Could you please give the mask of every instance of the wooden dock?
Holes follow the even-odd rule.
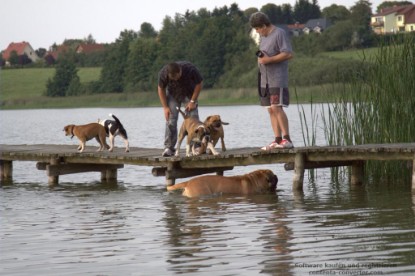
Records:
[[[403,160],[410,161],[412,165],[412,190],[415,191],[415,143],[407,143],[405,144],[373,144],[350,146],[297,147],[293,149],[276,149],[269,152],[262,151],[257,148],[247,148],[229,149],[217,156],[205,155],[190,157],[184,157],[184,151],[181,157],[161,157],[162,150],[158,148],[130,148],[130,152],[126,153],[123,148],[115,148],[113,152],[97,152],[97,147],[90,146],[82,153],[78,153],[75,145],[48,145],[44,144],[26,145],[10,145],[0,144],[1,181],[12,179],[13,171],[13,161],[35,161],[37,169],[46,171],[49,184],[58,184],[60,175],[96,171],[101,172],[101,179],[105,181],[116,180],[118,170],[123,168],[125,164],[132,165],[153,167],[152,172],[153,176],[165,176],[167,185],[173,185],[176,179],[189,177],[209,173],[223,174],[225,170],[231,170],[236,166],[244,166],[268,164],[285,164],[286,170],[293,170],[293,190],[302,190],[305,169],[345,166],[351,166],[351,184],[356,185],[361,184],[363,180],[364,166],[366,160]]]

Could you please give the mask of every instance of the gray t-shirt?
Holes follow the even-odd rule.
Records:
[[[262,64],[259,65],[261,76],[261,87],[265,87],[267,83],[269,88],[288,88],[288,60],[278,63],[272,63],[264,65]],[[276,27],[274,27],[273,31],[267,36],[261,36],[261,40],[260,42],[259,49],[269,56],[274,56],[282,52],[292,52],[291,42],[283,29]]]

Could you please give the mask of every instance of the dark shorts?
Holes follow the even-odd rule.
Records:
[[[260,98],[260,102],[261,106],[268,107],[272,105],[287,107],[289,104],[289,89],[287,88],[270,88],[268,92],[266,88],[261,88]]]

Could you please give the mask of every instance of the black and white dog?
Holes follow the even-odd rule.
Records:
[[[102,120],[98,119],[98,123],[104,126],[106,133],[109,138],[110,142],[110,147],[109,151],[113,151],[114,145],[114,140],[117,135],[121,136],[124,140],[126,147],[126,152],[129,152],[129,143],[127,133],[119,119],[114,115],[112,114],[108,114],[115,120]]]

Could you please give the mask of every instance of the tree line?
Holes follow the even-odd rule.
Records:
[[[57,64],[55,77],[48,82],[46,96],[62,96],[92,93],[114,93],[152,91],[156,89],[159,69],[167,63],[179,60],[188,60],[195,64],[202,72],[205,88],[246,87],[255,87],[256,70],[256,46],[250,35],[249,16],[259,9],[251,8],[242,11],[236,3],[209,11],[205,8],[194,11],[187,11],[183,14],[177,14],[173,17],[166,17],[163,21],[161,30],[157,32],[150,23],[143,23],[139,31],[123,30],[115,42],[108,46],[102,58],[102,68],[99,80],[82,87],[76,74],[77,62],[74,55],[64,58]],[[361,47],[370,47],[376,44],[375,36],[370,29],[371,3],[367,0],[360,0],[349,10],[343,6],[334,4],[321,11],[317,0],[298,0],[293,8],[288,4],[279,5],[266,4],[260,10],[268,15],[274,25],[304,23],[311,19],[323,17],[328,18],[334,25],[321,34],[314,34],[292,37],[292,43],[296,55],[313,56],[322,51],[330,51]]]

